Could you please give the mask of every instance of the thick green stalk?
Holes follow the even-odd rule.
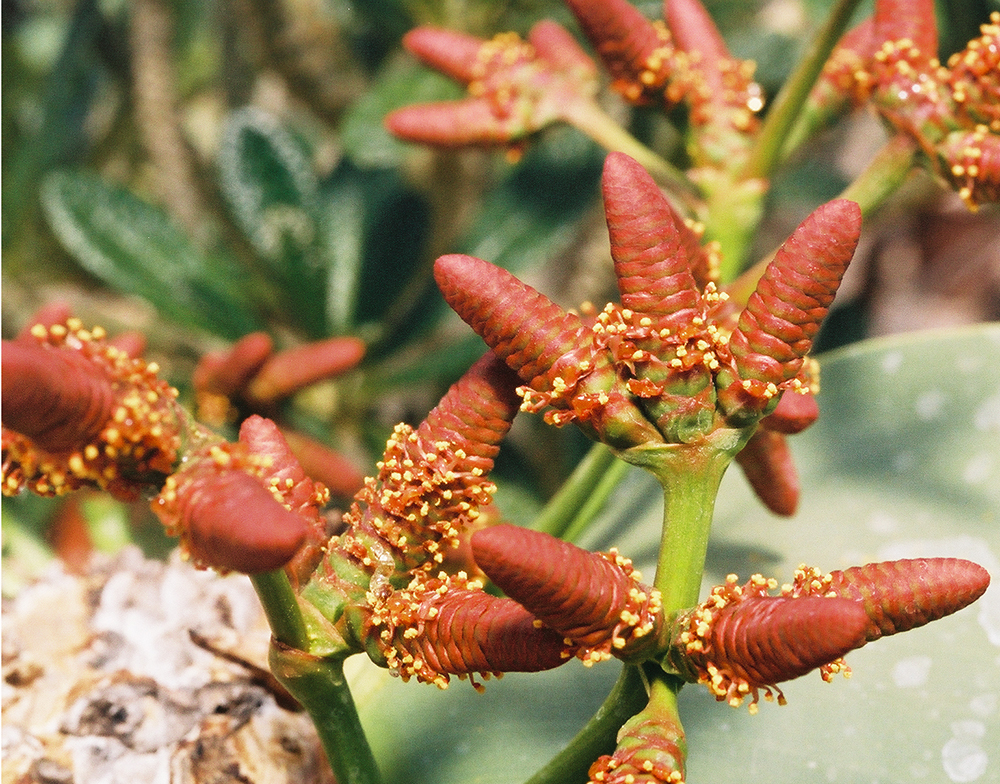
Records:
[[[549,500],[532,525],[534,529],[557,537],[571,540],[585,529],[620,478],[624,465],[609,448],[600,443],[595,443],[553,497]]]
[[[898,133],[887,141],[857,178],[841,193],[841,197],[857,202],[861,209],[863,217],[867,218],[877,210],[905,181],[914,168],[914,162],[917,152],[917,144],[911,137]]]
[[[364,732],[343,671],[343,659],[339,657],[329,658],[319,657],[274,641],[271,646],[269,664],[274,675],[309,713],[339,784],[381,784],[381,776]]]
[[[676,444],[630,450],[622,455],[628,461],[643,467],[655,475],[664,490],[664,520],[654,585],[661,593],[664,612],[667,617],[698,604],[701,583],[715,503],[722,477],[733,458],[751,434],[752,427],[744,431],[729,429],[718,429],[697,444]]]
[[[296,596],[284,571],[278,570],[250,575],[251,581],[261,602],[270,628],[275,639],[288,646],[302,650],[309,649],[309,640],[306,625]]]
[[[859,0],[838,0],[826,21],[813,40],[805,55],[783,86],[769,108],[767,116],[758,136],[744,175],[746,179],[769,178],[780,159],[786,139],[798,117],[809,94],[831,53],[846,29]]]
[[[664,521],[654,585],[661,592],[664,611],[668,617],[677,612],[692,607],[698,603],[702,577],[715,504],[721,479],[733,457],[706,449],[704,454],[699,454],[698,466],[682,472],[672,467],[656,474],[664,490]]]
[[[560,784],[585,780],[590,766],[600,755],[610,753],[614,749],[617,732],[624,723],[646,705],[648,699],[641,671],[637,666],[626,665],[608,696],[595,714],[565,748],[529,779],[525,784]]]
[[[590,495],[579,509],[564,533],[563,538],[571,542],[577,541],[587,529],[604,506],[611,494],[622,480],[629,469],[629,465],[622,460],[616,459],[608,468],[593,489]]]
[[[659,184],[683,202],[674,205],[682,214],[689,215],[695,212],[694,207],[700,199],[700,189],[679,169],[660,156],[629,133],[618,123],[595,104],[582,104],[567,108],[567,121],[607,150],[625,153],[640,163]]]

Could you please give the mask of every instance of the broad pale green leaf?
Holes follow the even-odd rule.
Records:
[[[978,562],[1000,577],[1000,324],[902,337],[858,344],[824,358],[820,422],[791,440],[804,487],[800,511],[790,520],[774,518],[759,505],[736,468],[724,479],[709,556],[706,588],[732,572],[746,578],[755,571],[787,580],[802,561],[829,570],[872,561],[919,556],[961,556]],[[758,716],[717,703],[702,687],[686,687],[680,697],[690,750],[687,780],[691,784],[874,782],[888,784],[1000,781],[1000,587],[994,585],[976,604],[942,621],[873,643],[847,656],[854,677],[826,684],[814,673],[782,686],[789,705],[762,704]],[[447,691],[375,677],[370,666],[357,682],[362,714],[390,784],[508,784],[525,780],[568,740],[598,706],[618,674],[615,663],[587,669],[575,661],[551,673],[508,675],[478,695],[466,683],[454,682]],[[595,550],[617,545],[651,577],[662,508],[658,485],[637,469],[632,470],[583,544]]]
[[[149,301],[165,316],[181,324],[202,328],[228,338],[235,338],[260,327],[234,282],[239,277],[221,259],[204,257],[162,210],[142,200],[126,189],[106,182],[90,173],[61,171],[47,175],[42,188],[42,202],[50,225],[63,246],[89,272],[117,291],[137,295]]]

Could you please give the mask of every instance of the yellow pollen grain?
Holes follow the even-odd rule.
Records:
[[[85,473],[85,465],[82,456],[77,453],[73,453],[68,460],[68,466],[74,475],[81,476]]]

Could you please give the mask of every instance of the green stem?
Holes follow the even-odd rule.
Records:
[[[714,432],[699,444],[680,444],[645,450],[632,450],[624,455],[629,461],[643,466],[657,477],[664,491],[664,519],[654,585],[661,593],[665,617],[694,606],[698,602],[714,508],[721,479],[732,459],[749,436],[749,432],[723,429]]]
[[[692,213],[695,205],[700,199],[700,188],[689,179],[685,173],[657,154],[629,133],[595,103],[586,102],[567,107],[566,121],[608,150],[622,152],[629,155],[642,165],[659,184],[681,198],[684,204],[678,206],[683,214]]]
[[[794,125],[811,90],[835,46],[845,31],[859,0],[838,0],[823,26],[817,33],[805,55],[781,89],[769,108],[767,116],[758,136],[744,175],[745,179],[768,178],[780,159],[786,138]]]
[[[309,713],[337,780],[338,784],[381,784],[381,776],[362,726],[344,674],[342,657],[328,658],[319,657],[274,641],[271,647],[269,660],[270,668],[276,677]]]
[[[664,611],[668,617],[678,611],[694,606],[698,602],[715,502],[722,476],[730,461],[729,456],[710,455],[704,466],[703,472],[680,475],[659,476],[664,492],[664,521],[654,586],[661,591]]]
[[[604,507],[609,497],[625,476],[629,468],[628,464],[621,460],[616,459],[600,479],[587,499],[577,512],[571,523],[567,528],[562,538],[571,542],[577,541]]]
[[[273,571],[250,575],[250,579],[260,600],[273,635],[275,639],[286,645],[306,651],[309,646],[309,638],[305,622],[296,596],[286,574],[282,569]]]
[[[917,148],[916,142],[909,136],[897,134],[887,141],[860,175],[841,193],[841,198],[849,199],[858,203],[865,218],[869,217],[902,185],[913,169]]]
[[[558,491],[547,503],[532,525],[537,530],[561,538],[573,539],[583,531],[599,510],[627,467],[609,448],[597,442],[590,449]]]
[[[614,748],[617,733],[623,723],[643,708],[648,700],[641,671],[637,666],[626,665],[608,696],[595,714],[570,742],[567,746],[529,779],[525,784],[561,784],[572,781],[585,780],[590,766],[600,755],[610,753]]]

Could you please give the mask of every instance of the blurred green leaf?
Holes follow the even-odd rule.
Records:
[[[312,162],[294,136],[273,116],[254,107],[233,112],[225,124],[218,159],[220,185],[236,222],[287,297],[286,308],[297,323],[310,334],[318,337],[328,333],[326,318],[326,277],[322,256],[318,253],[319,221],[318,183]]]
[[[259,328],[259,324],[234,282],[240,278],[222,259],[204,257],[162,210],[142,200],[126,189],[106,182],[90,173],[59,171],[46,176],[42,188],[43,206],[50,225],[63,246],[88,271],[119,292],[138,295],[151,303],[165,316],[183,325],[201,328],[232,339]]]
[[[326,317],[331,330],[336,333],[344,333],[354,326],[364,248],[365,209],[364,188],[357,171],[352,167],[343,166],[335,179],[323,186],[321,200],[318,241],[326,263]]]
[[[540,265],[557,254],[575,234],[579,217],[598,197],[598,185],[605,155],[603,150],[572,128],[555,128],[530,147],[524,158],[502,183],[488,194],[474,223],[460,244],[460,252],[479,257],[515,272]]]
[[[801,509],[793,519],[774,518],[754,499],[738,469],[729,473],[723,483],[709,555],[706,588],[733,572],[745,578],[755,571],[787,580],[802,561],[827,570],[900,557],[959,556],[979,562],[997,577],[1000,565],[1000,324],[906,336],[858,344],[823,358],[822,416],[816,425],[791,440],[804,487]],[[814,673],[782,686],[789,705],[764,704],[756,717],[719,703],[702,687],[685,687],[680,701],[690,750],[688,781],[727,784],[764,780],[778,784],[817,784],[828,782],[986,782],[1000,779],[1000,708],[995,667],[1000,646],[1000,587],[994,585],[974,606],[925,627],[879,641],[848,655],[854,678],[826,684]],[[575,733],[602,701],[620,669],[614,663],[586,669],[574,662],[545,674],[510,674],[480,695],[459,681],[446,692],[373,674],[370,666],[357,680],[363,716],[388,782],[451,784],[507,784],[527,778]],[[652,579],[663,500],[656,481],[633,468],[582,543],[592,550],[618,546]]]
[[[34,132],[12,142],[9,137],[4,140],[3,212],[2,233],[4,244],[17,232],[28,214],[37,215],[37,186],[44,172],[56,165],[65,165],[85,148],[88,140],[84,125],[102,78],[106,76],[97,57],[95,44],[101,29],[102,19],[96,0],[81,0],[74,9],[58,59],[44,82],[44,91],[40,98],[40,122]],[[8,47],[14,49],[18,44],[8,39],[6,28],[4,32],[5,69],[18,70],[17,64],[7,59]],[[18,85],[9,85],[16,96]],[[7,125],[5,117],[5,131],[15,130]],[[5,101],[5,113],[10,110]]]
[[[255,108],[245,108],[232,113],[225,124],[218,157],[220,184],[236,221],[256,250],[271,263],[280,261],[282,254],[282,236],[288,234],[293,242],[304,249],[309,245],[315,232],[313,217],[316,208],[318,185],[311,161],[289,132],[272,115]]]
[[[464,89],[453,81],[439,73],[417,65],[411,61],[395,61],[385,68],[380,77],[364,95],[354,103],[344,118],[341,139],[346,152],[357,165],[366,168],[388,167],[400,165],[410,146],[394,138],[384,127],[383,120],[388,113],[401,107],[420,103],[451,100],[462,97]]]

